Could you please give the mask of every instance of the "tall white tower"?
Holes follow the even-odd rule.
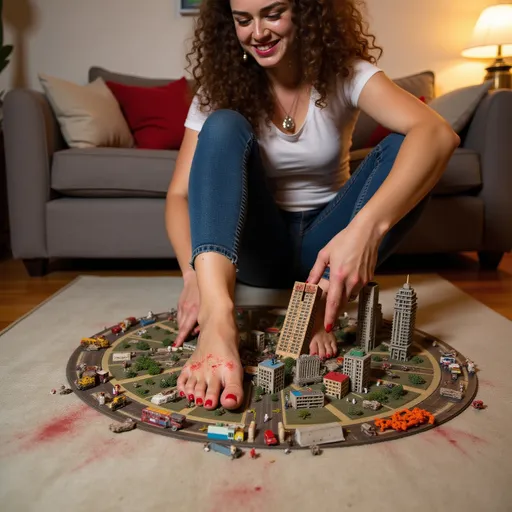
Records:
[[[356,338],[356,344],[365,350],[365,352],[369,352],[375,348],[376,343],[379,290],[378,282],[370,282],[362,288],[359,294],[358,305],[358,320]]]
[[[407,281],[397,293],[395,299],[394,311],[390,349],[390,358],[399,361],[407,361],[409,357],[409,351],[413,338],[416,320],[417,300],[417,296],[415,291],[409,283],[409,276],[407,276]]]

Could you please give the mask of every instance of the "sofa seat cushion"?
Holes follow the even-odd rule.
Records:
[[[471,192],[479,189],[482,185],[482,180],[479,154],[475,151],[463,148],[457,148],[454,153],[447,166],[445,171],[436,185],[433,190],[433,195],[454,195]],[[371,151],[371,149],[360,149],[351,152],[350,168],[353,173]]]
[[[113,148],[89,148],[87,149],[69,149],[61,151],[55,153],[53,158],[51,180],[52,189],[64,195],[82,197],[165,197],[174,169],[178,151],[164,150],[131,149]]]

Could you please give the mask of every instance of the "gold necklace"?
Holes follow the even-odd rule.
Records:
[[[288,113],[279,99],[279,98],[272,84],[272,90],[273,88],[274,95],[282,109],[285,114],[285,116],[282,122],[282,126],[284,130],[293,132],[295,129],[295,121],[291,115],[294,111],[297,102],[301,92],[300,88]]]

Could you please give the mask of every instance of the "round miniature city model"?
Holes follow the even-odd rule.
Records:
[[[129,318],[88,338],[83,338],[67,364],[67,377],[73,390],[84,402],[119,422],[134,420],[137,428],[160,434],[198,442],[272,449],[307,448],[319,444],[322,448],[350,446],[390,440],[422,432],[450,420],[471,405],[477,390],[477,378],[473,363],[444,342],[415,329],[405,362],[391,360],[392,321],[379,318],[373,348],[365,352],[357,343],[357,320],[344,315],[333,329],[338,343],[338,354],[329,360],[321,360],[316,356],[282,357],[279,342],[287,310],[280,307],[245,306],[236,310],[236,318],[240,333],[240,351],[244,370],[244,404],[237,412],[223,409],[209,410],[188,402],[186,397],[180,397],[175,387],[178,375],[195,348],[198,339],[192,338],[178,349],[172,346],[177,334],[176,311]],[[354,365],[366,373],[365,382],[356,384]],[[258,384],[278,386],[271,393]],[[258,371],[267,373],[259,382]],[[352,372],[350,380],[342,371]],[[267,384],[270,371],[273,383]]]

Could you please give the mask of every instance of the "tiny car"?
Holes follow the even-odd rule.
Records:
[[[482,400],[474,400],[472,403],[472,407],[478,410],[484,409],[485,407],[485,406]]]
[[[275,445],[279,444],[278,443],[274,433],[273,434],[272,430],[266,430],[264,433],[264,438],[266,445],[270,446]]]

